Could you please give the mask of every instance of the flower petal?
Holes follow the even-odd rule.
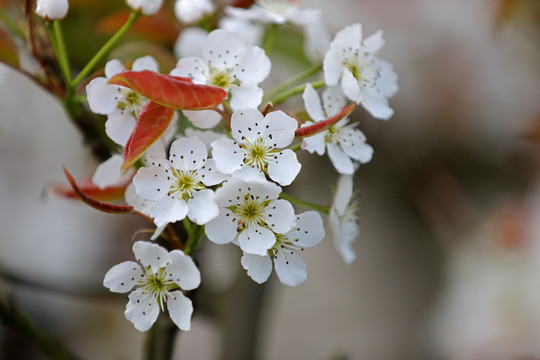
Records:
[[[111,139],[120,146],[125,147],[134,129],[136,124],[136,120],[131,113],[124,111],[120,109],[116,109],[108,115],[108,118],[105,124],[105,129],[106,133],[109,137]]]
[[[334,197],[333,204],[337,211],[337,213],[341,215],[345,213],[346,209],[350,202],[352,198],[353,192],[353,177],[350,175],[344,175],[339,177],[336,186],[336,193]]]
[[[132,65],[131,69],[135,71],[150,70],[150,71],[159,72],[159,66],[157,62],[154,57],[153,57],[149,55],[142,57],[135,60]]]
[[[122,178],[121,165],[122,167],[123,161],[122,156],[115,154],[105,161],[99,165],[94,173],[92,178],[92,182],[101,189],[114,185],[120,182]]]
[[[360,102],[371,115],[376,118],[384,120],[388,120],[394,113],[393,109],[389,106],[388,99],[382,95],[369,92],[364,92],[363,96]]]
[[[172,280],[184,290],[192,290],[196,288],[200,285],[201,279],[200,271],[199,270],[191,257],[178,250],[172,250],[170,254],[171,261],[169,266],[166,267],[168,273],[167,278],[168,280]]]
[[[287,201],[282,199],[271,201],[268,205],[263,216],[264,219],[272,230],[277,233],[285,233],[289,231],[295,225],[296,217],[294,214],[294,209],[291,204]]]
[[[167,174],[162,166],[143,167],[139,169],[133,179],[133,183],[135,187],[137,194],[147,200],[157,200],[165,196],[169,190],[170,186],[167,178]]]
[[[262,256],[245,253],[244,254],[241,259],[241,263],[244,269],[247,270],[247,274],[256,282],[260,284],[265,282],[269,277],[271,273],[272,269],[272,262],[269,256],[267,255]]]
[[[294,119],[281,111],[272,111],[264,119],[267,126],[265,133],[268,137],[271,133],[271,138],[268,144],[276,148],[283,148],[291,144],[295,136],[295,132],[298,127],[298,122]]]
[[[231,95],[230,106],[233,111],[249,108],[255,108],[261,103],[263,95],[263,91],[260,87],[254,86],[243,86],[233,87],[230,91]]]
[[[305,108],[309,115],[315,122],[320,121],[326,118],[322,108],[321,100],[317,92],[310,83],[307,83],[304,91],[302,96],[305,106]]]
[[[343,92],[349,99],[357,103],[361,102],[363,93],[360,91],[360,87],[357,79],[353,75],[349,69],[343,69],[343,75],[341,81]]]
[[[274,245],[276,240],[275,235],[272,231],[267,228],[256,225],[246,227],[238,236],[238,242],[242,250],[246,253],[254,254],[259,255],[267,255],[269,249]]]
[[[237,65],[234,71],[234,73],[238,79],[242,82],[242,85],[255,85],[261,82],[267,78],[271,69],[271,64],[270,60],[263,49],[257,46],[248,46],[240,49],[237,53]]]
[[[230,242],[236,237],[237,233],[237,229],[238,225],[233,216],[232,212],[228,209],[222,207],[218,216],[214,219],[205,225],[205,232],[208,239],[217,244],[225,244]]]
[[[117,95],[118,91],[116,86],[108,84],[106,78],[102,77],[98,77],[89,82],[86,88],[87,98],[90,109],[97,114],[107,115],[114,111],[117,108],[118,102],[115,98]]]
[[[283,186],[290,185],[296,177],[300,171],[301,165],[296,156],[295,152],[289,149],[285,149],[280,152],[274,156],[274,161],[268,163],[268,173],[271,179],[277,182]]]
[[[275,271],[282,284],[289,286],[296,286],[306,281],[307,277],[306,264],[300,255],[295,250],[286,250],[285,253],[279,253],[274,256]]]
[[[315,152],[319,155],[323,155],[326,150],[326,136],[329,132],[327,130],[312,136],[304,138],[301,146],[302,150],[305,150],[311,153]],[[312,125],[314,123],[310,122],[308,125]]]
[[[211,32],[206,39],[206,40],[202,47],[203,58],[206,60],[211,62],[214,67],[221,69],[231,68],[236,62],[235,56],[237,53],[244,45],[241,40],[237,35],[221,29],[218,29]]]
[[[263,125],[264,117],[258,110],[250,108],[251,109],[243,109],[233,112],[231,119],[231,134],[234,139],[241,143],[245,143],[245,140],[252,142],[259,138],[264,128]]]
[[[320,243],[325,238],[325,232],[322,217],[317,211],[307,211],[297,216],[296,225],[293,231],[287,232],[287,238],[294,240],[293,243],[295,246],[306,247],[312,247]]]
[[[199,170],[199,175],[200,173],[202,179],[202,183],[207,186],[212,186],[221,183],[226,180],[229,176],[220,172],[217,168],[216,163],[214,159],[210,158],[206,162]]]
[[[342,141],[341,146],[343,150],[347,155],[363,164],[369,162],[373,155],[373,149],[370,145],[365,143],[362,139],[365,139],[364,135],[357,129],[351,129],[351,132],[349,136],[349,141]]]
[[[138,288],[128,295],[129,300],[124,313],[127,319],[132,322],[137,330],[142,331],[146,331],[150,329],[157,319],[160,311],[159,305],[157,300],[152,293],[143,293],[142,289]]]
[[[193,125],[199,128],[204,129],[209,129],[214,127],[220,122],[222,118],[221,114],[213,110],[183,110],[183,114],[191,121]]]
[[[383,47],[385,43],[383,38],[383,34],[382,30],[379,30],[363,40],[363,43],[365,47],[365,50],[372,53],[376,53]]]
[[[135,262],[131,261],[127,261],[113,266],[106,274],[103,283],[103,285],[113,292],[120,293],[124,293],[130,291],[133,287],[144,275],[142,270],[140,266]]]
[[[207,149],[204,143],[197,137],[188,138],[186,137],[182,137],[175,140],[171,145],[169,158],[173,167],[179,170],[196,170],[203,166],[207,158]]]
[[[170,316],[172,320],[181,330],[188,331],[190,330],[190,326],[191,318],[193,311],[193,306],[191,300],[186,297],[179,291],[175,291],[171,293],[171,297],[168,299],[167,306]]]
[[[152,207],[150,212],[150,216],[154,219],[156,226],[162,226],[168,223],[173,223],[177,221],[181,220],[185,218],[187,214],[189,209],[187,203],[182,199],[178,199],[170,196],[166,196],[162,198],[157,200]]]
[[[328,155],[332,163],[337,171],[341,174],[353,174],[355,169],[354,170],[354,165],[350,157],[334,142],[331,142],[327,144]]]
[[[191,221],[199,225],[203,225],[214,219],[219,213],[219,209],[217,205],[214,200],[214,192],[209,189],[205,189],[194,192],[192,198],[188,200],[189,211],[187,215]]]
[[[331,117],[338,114],[345,106],[347,102],[345,97],[341,91],[340,87],[336,86],[332,86],[334,87],[329,87],[323,92],[322,96],[323,106],[327,117]]]
[[[149,265],[153,272],[157,273],[160,268],[167,266],[168,263],[170,263],[170,258],[169,254],[166,249],[156,244],[151,243],[143,241],[139,241],[134,243],[133,247],[133,251],[138,262],[140,262],[146,269]]]
[[[182,58],[176,63],[176,68],[172,70],[170,74],[174,76],[183,77],[189,77],[194,83],[199,84],[206,84],[208,79],[205,73],[209,72],[208,66],[204,60],[198,57],[188,57]]]
[[[108,79],[121,72],[125,71],[126,69],[120,60],[116,59],[111,59],[113,60],[108,61],[105,66],[105,74],[107,79]]]
[[[225,174],[232,174],[236,170],[240,169],[243,165],[244,157],[242,150],[235,140],[229,139],[223,138],[225,139],[219,139],[211,143],[212,149],[212,155],[216,163],[216,165],[219,171]]]

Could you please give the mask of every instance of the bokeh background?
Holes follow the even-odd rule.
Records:
[[[173,359],[369,359],[527,360],[540,359],[540,183],[539,179],[540,105],[540,2],[536,0],[339,0],[329,1],[303,0],[304,6],[322,9],[332,35],[349,23],[362,22],[366,35],[383,28],[386,45],[379,56],[392,63],[399,77],[400,92],[390,101],[396,113],[388,122],[373,119],[361,108],[353,114],[375,150],[373,160],[356,172],[355,185],[360,207],[361,234],[354,246],[358,258],[351,266],[344,265],[329,238],[303,254],[308,266],[308,281],[296,288],[283,287],[273,274],[266,286],[256,286],[240,267],[240,254],[234,246],[218,246],[205,241],[198,251],[203,279],[191,332],[178,334]],[[125,297],[112,295],[102,285],[103,276],[113,264],[131,259],[131,234],[146,225],[133,218],[100,213],[79,203],[48,195],[48,185],[63,181],[62,165],[79,177],[92,173],[98,163],[78,130],[66,116],[59,102],[19,74],[0,64],[0,301],[28,317],[42,331],[52,335],[83,359],[141,359],[145,338],[124,317]],[[328,160],[303,153],[304,169],[293,188],[297,195],[325,205],[331,202],[330,184],[338,178]],[[0,328],[0,359],[44,359],[33,343],[6,325]],[[71,5],[79,11],[70,19],[72,28],[68,41],[79,44],[81,60],[96,40],[86,23],[100,14],[81,0]],[[145,51],[148,47],[127,45],[126,53]],[[172,45],[169,37],[160,46]],[[10,316],[2,314],[4,325]]]

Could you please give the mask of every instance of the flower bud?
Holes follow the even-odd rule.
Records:
[[[175,13],[178,20],[183,23],[193,23],[199,20],[206,15],[214,12],[215,8],[214,4],[209,0],[177,0],[175,4]]]
[[[164,0],[126,0],[129,7],[136,11],[141,11],[143,14],[148,16],[156,14],[160,9]]]
[[[37,0],[36,5],[36,11],[37,15],[45,19],[46,20],[50,20],[63,19],[66,15],[69,7],[68,0]]]

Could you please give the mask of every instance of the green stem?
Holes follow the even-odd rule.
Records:
[[[191,223],[189,219],[184,218],[183,223],[186,229],[188,235],[188,239],[186,242],[184,250],[184,254],[191,255],[194,250],[198,245],[201,238],[204,232],[204,227],[196,224]]]
[[[295,197],[289,194],[282,192],[279,197],[290,202],[301,206],[305,208],[313,210],[324,213],[329,213],[330,209],[330,206],[324,206],[312,203]]]
[[[276,24],[271,24],[268,28],[265,34],[263,47],[265,51],[268,56],[270,55],[273,49],[275,41],[278,25]]]
[[[296,152],[301,149],[302,142],[300,142],[296,144],[289,149],[293,151]]]
[[[294,87],[286,91],[285,91],[278,95],[274,98],[268,100],[271,102],[275,105],[284,101],[288,98],[303,92],[305,90],[306,84],[302,84]],[[311,84],[314,88],[317,88],[325,86],[326,84],[324,80],[320,80],[322,81],[315,82]]]
[[[297,83],[317,73],[322,69],[322,65],[318,64],[298,74],[292,78],[271,89],[265,93],[262,103],[266,103],[268,99],[269,99],[290,88]]]
[[[67,53],[60,20],[55,20],[53,23],[53,32],[56,38],[57,50],[58,51],[57,56],[62,73],[64,77],[66,86],[66,90],[70,87],[71,83],[71,75],[70,71],[69,58],[67,55]],[[68,93],[71,91],[67,91]]]
[[[101,61],[111,49],[114,45],[127,31],[140,15],[140,11],[133,11],[126,22],[103,46],[94,56],[83,69],[71,83],[72,87],[76,87],[85,77],[87,77],[100,60]]]

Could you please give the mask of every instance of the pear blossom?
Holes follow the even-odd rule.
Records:
[[[329,214],[329,223],[335,247],[343,259],[346,264],[352,263],[356,257],[354,250],[352,248],[352,244],[359,235],[358,214],[357,216],[358,205],[353,199],[353,177],[350,175],[343,175],[338,179],[336,192],[333,201]]]
[[[214,192],[206,187],[218,184],[226,178],[216,170],[214,159],[207,159],[207,150],[205,144],[197,137],[190,138],[179,138],[171,144],[169,160],[155,162],[149,167],[143,167],[139,169],[133,180],[137,194],[145,199],[154,201],[150,214],[158,227],[183,219],[187,216],[192,221],[200,225],[208,222],[218,215],[218,207],[214,200]]]
[[[188,57],[179,59],[176,68],[171,71],[171,75],[185,77],[189,77],[194,83],[218,86],[228,92],[230,97],[230,107],[234,110],[246,108],[255,108],[262,102],[263,90],[257,85],[269,75],[271,63],[264,50],[256,46],[246,46],[238,36],[224,30],[218,29],[211,32],[200,46],[202,47],[202,57]],[[213,111],[203,110],[197,112],[210,116],[214,116],[219,121],[220,115]],[[185,115],[189,118],[194,111],[184,111]],[[199,125],[194,121],[195,126]]]
[[[322,155],[327,151],[330,159],[337,171],[342,174],[353,174],[355,170],[355,166],[353,160],[362,163],[366,163],[371,160],[373,152],[373,148],[369,145],[365,143],[366,138],[362,132],[356,128],[356,124],[349,124],[349,120],[347,116],[328,129],[317,134],[303,139],[302,149]],[[316,122],[322,121],[339,113],[346,104],[346,99],[337,87],[330,87],[325,90],[323,94],[322,104],[319,96],[311,84],[307,84],[303,96],[306,110],[312,119]],[[306,121],[303,126],[308,126],[314,124],[312,121]]]
[[[163,0],[125,0],[130,8],[135,11],[141,11],[144,15],[148,16],[155,15],[160,9],[163,3]]]
[[[258,178],[264,179],[266,174],[274,181],[282,185],[290,185],[300,171],[301,165],[297,159],[295,152],[289,149],[282,149],[293,142],[298,125],[297,121],[281,111],[271,112],[264,117],[258,110],[252,109],[236,110],[231,117],[231,130],[233,139],[222,139],[212,142],[212,153],[218,168],[224,174],[234,174],[247,180]]]
[[[316,9],[300,9],[301,1],[299,0],[255,0],[254,5],[247,9],[245,9],[234,7],[226,7],[226,14],[233,17],[243,18],[253,21],[265,23],[282,24],[287,22],[291,22],[294,24],[306,24],[304,23],[315,21],[316,17],[320,15],[320,10]]]
[[[86,87],[89,107],[93,112],[98,114],[107,115],[108,118],[105,124],[105,130],[108,136],[119,145],[125,146],[135,126],[137,117],[147,99],[139,94],[125,87],[108,84],[107,81],[115,75],[126,70],[123,64],[117,59],[108,61],[105,67],[105,77],[98,77],[92,80]],[[155,59],[151,56],[145,56],[134,61],[132,67],[132,71],[141,71],[143,70],[158,71],[158,65]]]
[[[206,38],[208,34],[207,30],[197,27],[187,27],[182,30],[179,34],[177,39],[174,45],[174,53],[177,58],[193,56],[191,57],[198,57],[202,56],[202,53],[200,45]]]
[[[216,190],[215,200],[219,207],[219,213],[217,217],[205,225],[205,231],[208,239],[218,244],[224,244],[232,242],[237,243],[245,253],[260,255],[267,255],[268,251],[276,244],[276,233],[286,233],[294,227],[296,219],[292,205],[286,200],[278,199],[281,189],[278,185],[267,181],[259,182],[248,182],[236,177],[234,177],[224,183],[222,187]]]
[[[63,19],[67,14],[69,6],[68,0],[36,0],[36,14],[42,18],[46,20],[54,20]]]
[[[288,232],[283,234],[276,234],[276,241],[272,247],[268,251],[266,255],[259,255],[244,253],[241,262],[242,266],[247,270],[250,277],[258,283],[262,283],[266,281],[270,275],[272,270],[272,258],[274,263],[276,273],[282,284],[289,286],[296,286],[306,281],[307,277],[306,265],[299,252],[304,250],[304,248],[314,246],[321,242],[325,235],[322,218],[319,213],[312,211],[308,211],[297,216],[294,228]]]
[[[388,103],[388,98],[392,97],[398,91],[397,76],[390,63],[377,58],[377,53],[384,45],[382,31],[378,31],[372,35],[362,40],[362,29],[361,24],[353,24],[339,31],[332,42],[323,62],[324,77],[327,85],[332,86],[340,84],[343,92],[350,100],[361,104],[373,117],[387,120],[394,114]]]
[[[138,262],[128,261],[115,265],[106,273],[103,284],[113,292],[124,293],[131,291],[125,313],[126,318],[134,324],[136,329],[140,331],[146,331],[151,328],[158,316],[160,311],[164,311],[166,303],[171,320],[182,330],[186,331],[190,330],[190,323],[193,310],[192,302],[181,292],[195,289],[199,286],[201,279],[199,271],[191,258],[178,250],[168,251],[160,246],[147,242],[140,241],[133,244],[133,251]]]
[[[176,0],[174,10],[175,8],[175,14],[178,20],[183,23],[193,23],[199,20],[206,15],[213,13],[215,9],[214,3],[210,0]]]

